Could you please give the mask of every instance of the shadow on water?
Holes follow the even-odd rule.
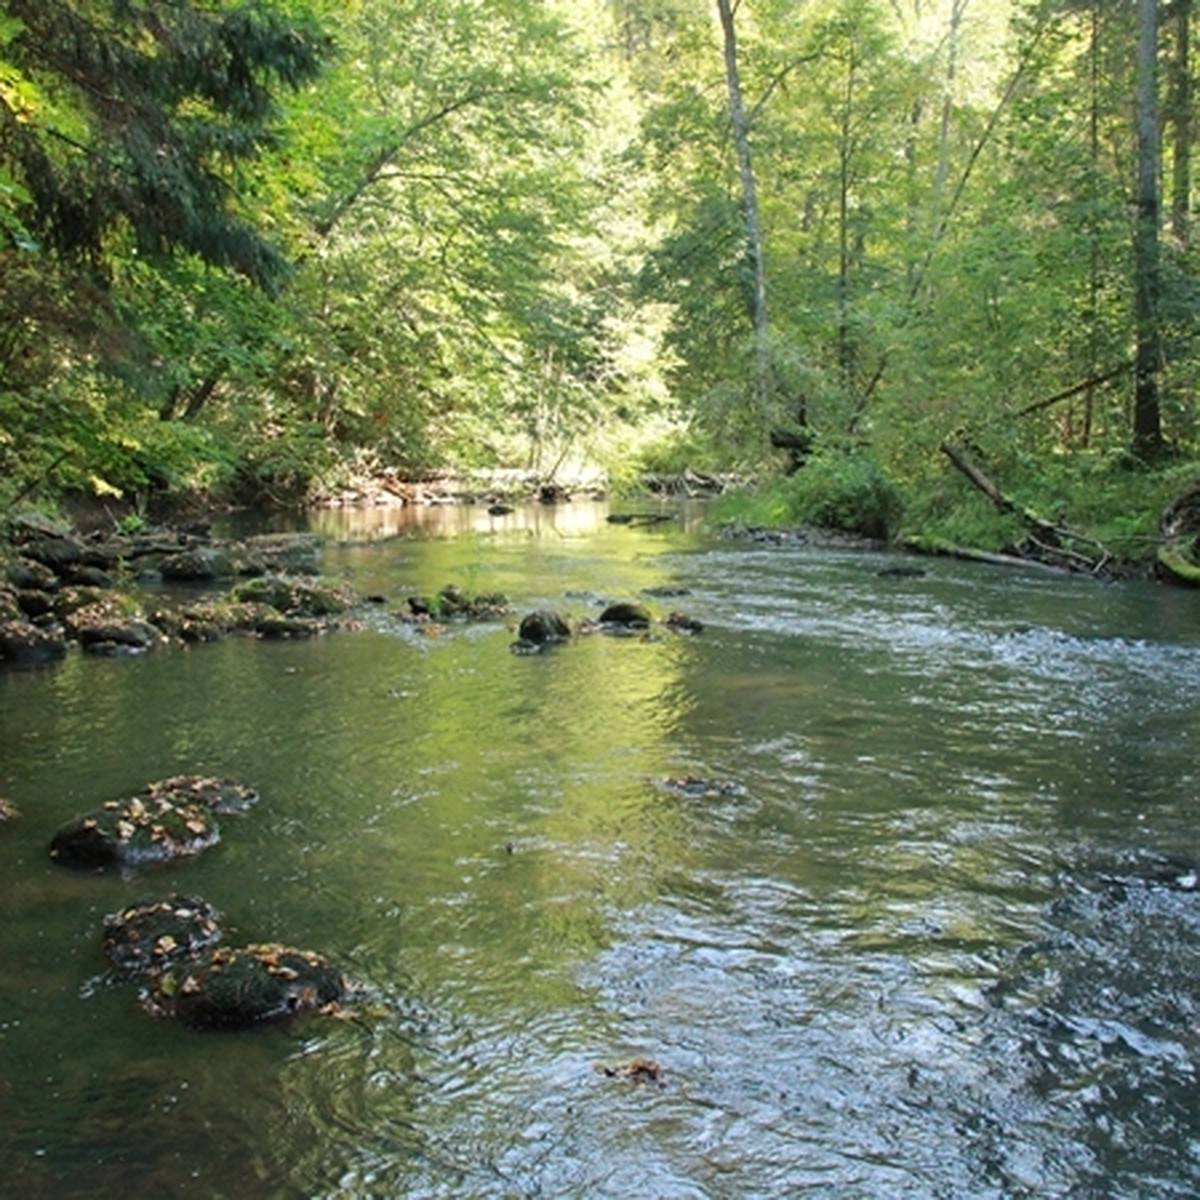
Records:
[[[611,1197],[1194,1195],[1200,1187],[1196,1086],[1199,892],[1194,881],[1200,633],[1193,598],[1136,585],[1111,588],[933,561],[923,577],[880,578],[880,556],[712,541],[694,523],[615,529],[591,506],[497,518],[452,512],[432,531],[331,525],[326,567],[385,599],[352,631],[304,643],[232,641],[128,661],[69,659],[55,670],[0,676],[0,789],[22,812],[0,831],[0,1120],[0,1171],[11,1194],[32,1197]],[[203,896],[225,913],[229,942],[282,939],[333,955],[368,997],[349,1022],[312,1019],[252,1033],[203,1035],[141,1013],[134,986],[109,979],[98,945],[102,916],[135,899],[178,890]],[[69,816],[178,770],[228,774],[257,784],[264,799],[205,857],[127,876],[69,873],[48,862],[49,835]],[[545,655],[513,656],[503,625],[454,626],[431,638],[389,617],[405,598],[449,584],[509,593],[520,611],[550,605],[583,619],[603,600],[668,586],[687,595],[645,599],[658,617],[682,607],[706,624],[699,636],[582,637]],[[626,1079],[621,1066],[642,1057],[660,1070]]]

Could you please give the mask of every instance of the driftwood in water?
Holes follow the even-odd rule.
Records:
[[[1064,526],[1046,520],[1031,510],[1020,505],[1004,493],[971,459],[965,449],[944,441],[940,448],[959,472],[991,501],[998,511],[1015,515],[1029,529],[1020,555],[1006,557],[1023,562],[1033,561],[1067,570],[1101,574],[1111,560],[1111,555],[1099,542]],[[1073,546],[1087,547],[1086,552]]]

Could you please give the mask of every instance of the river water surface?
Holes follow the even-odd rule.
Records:
[[[1200,781],[1200,610],[1196,594],[927,560],[922,578],[879,574],[909,561],[868,553],[718,540],[684,517],[646,529],[607,525],[598,505],[490,517],[458,509],[420,531],[387,528],[397,516],[326,517],[326,570],[390,601],[362,615],[364,627],[305,642],[229,641],[131,659],[71,658],[49,670],[0,675],[0,789],[22,812],[0,835],[0,1195],[41,1198],[672,1197],[1192,1197],[1200,1193],[1200,897],[1194,873]],[[228,942],[281,940],[330,955],[369,997],[350,1022],[319,1017],[249,1033],[205,1034],[142,1013],[134,986],[111,979],[99,946],[104,914],[176,891],[202,896],[223,911]],[[127,875],[71,872],[50,862],[46,845],[62,821],[156,779],[187,771],[229,775],[258,786],[262,799],[245,817],[224,821],[224,842],[196,860]],[[405,597],[450,583],[586,618],[598,598],[638,598],[644,588],[688,588],[688,596],[646,601],[659,617],[679,607],[706,624],[699,636],[583,637],[540,656],[514,656],[503,624],[452,626],[435,637],[389,618]],[[662,1068],[659,1081],[622,1079],[620,1067],[642,1057]],[[693,796],[663,783],[689,775],[719,784]]]

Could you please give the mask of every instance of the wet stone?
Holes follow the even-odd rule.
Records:
[[[347,985],[340,971],[321,955],[270,942],[238,948],[218,948],[154,974],[145,1004],[153,1015],[175,1017],[196,1029],[236,1029],[297,1014],[331,1008],[346,995]]]
[[[159,567],[163,579],[188,582],[199,582],[231,577],[237,573],[232,559],[223,551],[214,547],[198,546],[164,558]]]
[[[356,599],[351,589],[346,585],[318,579],[293,577],[282,575],[264,575],[237,586],[233,594],[236,601],[266,604],[286,616],[301,617],[322,617],[340,613],[356,604]]]
[[[140,902],[105,917],[103,929],[103,948],[106,955],[120,971],[129,974],[138,974],[165,968],[179,959],[197,955],[215,945],[221,938],[218,911],[200,898],[174,895],[162,900]]]
[[[537,646],[569,640],[571,634],[570,626],[558,613],[548,610],[539,610],[528,614],[521,620],[518,632],[520,642]]]
[[[733,781],[715,780],[689,774],[684,776],[666,777],[655,781],[658,787],[679,796],[691,798],[714,798],[741,795],[744,789]]]
[[[115,585],[115,580],[109,572],[98,566],[85,564],[66,569],[63,577],[68,584],[101,589],[112,589]]]
[[[177,776],[152,784],[129,799],[111,801],[61,827],[52,838],[49,855],[63,865],[91,868],[165,861],[198,854],[220,841],[220,829],[215,815],[242,811],[257,799],[254,790],[232,781],[200,776]]]
[[[28,558],[35,560],[60,575],[69,568],[84,563],[84,546],[77,538],[69,537],[50,537],[31,540],[24,547],[24,555]]]
[[[256,623],[255,630],[260,638],[267,639],[292,639],[313,637],[323,632],[324,626],[317,619],[306,617],[290,616],[275,613],[262,616]]]
[[[600,615],[599,620],[602,625],[615,626],[630,629],[647,629],[651,622],[651,615],[645,606],[632,602],[617,602],[607,606]]]
[[[704,625],[700,620],[680,611],[673,611],[664,619],[664,625],[679,633],[688,634],[696,634],[703,631]]]
[[[501,593],[488,593],[470,594],[456,585],[451,584],[443,588],[434,596],[412,596],[406,599],[407,609],[396,614],[398,619],[418,622],[430,620],[466,621],[484,621],[501,619],[512,611],[507,597]]]
[[[629,1083],[655,1086],[661,1088],[666,1087],[666,1075],[662,1066],[654,1060],[642,1057],[638,1057],[617,1066],[602,1065],[597,1069],[606,1077]]]
[[[43,629],[24,620],[1,620],[0,625],[0,660],[19,665],[37,665],[57,661],[67,654],[68,646],[60,631],[52,629]]]
[[[51,591],[57,590],[60,585],[58,577],[53,570],[36,560],[19,557],[9,564],[6,571],[7,581],[16,588],[22,590]]]
[[[22,613],[31,618],[38,618],[54,611],[54,596],[47,591],[31,589],[21,589],[16,592],[17,603]]]

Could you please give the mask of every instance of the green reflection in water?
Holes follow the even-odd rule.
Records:
[[[1017,1143],[1041,1147],[1047,1194],[1062,1182],[1052,1166],[1071,1136],[1011,1101],[1022,1081],[1004,1077],[990,1095],[977,1011],[1005,957],[1036,936],[1062,864],[1097,843],[1180,849],[1192,838],[1196,649],[1175,600],[1123,591],[1121,604],[942,566],[926,581],[882,587],[864,558],[709,546],[689,530],[614,530],[591,510],[527,513],[508,525],[459,511],[460,536],[329,548],[327,569],[389,599],[359,630],[299,643],[233,641],[134,660],[70,659],[52,672],[0,676],[0,789],[19,803],[23,819],[0,831],[0,1114],[8,1131],[0,1168],[21,1196],[620,1195],[631,1162],[650,1194],[779,1194],[803,1178],[873,1195],[907,1181],[913,1194],[972,1194],[979,1168],[959,1131],[1003,1108]],[[372,998],[361,1018],[209,1039],[141,1014],[131,986],[104,980],[98,922],[126,901],[171,890],[199,893],[226,912],[230,941],[282,939],[333,954]],[[228,774],[258,785],[263,799],[203,858],[127,878],[60,871],[45,856],[53,828],[76,812],[181,770]],[[513,656],[505,626],[453,626],[431,638],[388,617],[407,595],[451,584],[509,593],[519,612],[549,604],[584,618],[598,597],[632,598],[647,586],[687,583],[694,595],[650,605],[693,609],[709,626],[699,639],[583,637],[538,657]],[[615,1089],[592,1066],[638,1053],[664,1058],[674,1084],[663,1092]],[[693,772],[739,785],[710,797],[676,796],[654,781]],[[1151,635],[1176,637],[1165,687]],[[947,1163],[922,1147],[957,1147]]]

